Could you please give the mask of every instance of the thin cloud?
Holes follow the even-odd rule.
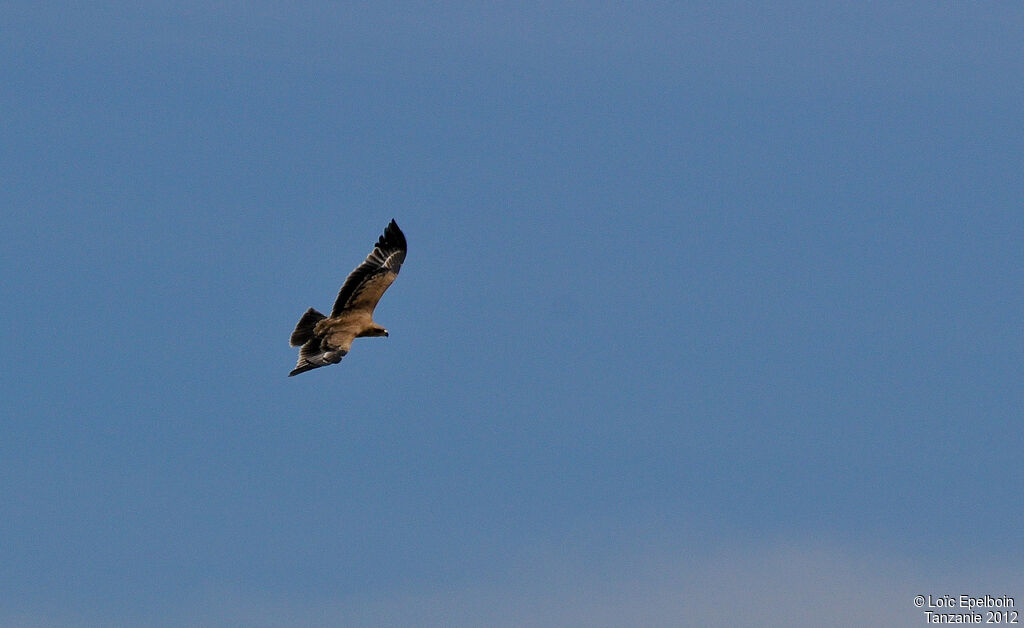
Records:
[[[1024,577],[1006,570],[988,569],[980,565],[954,565],[944,577],[941,566],[886,555],[875,550],[810,541],[758,543],[734,542],[706,550],[667,543],[655,544],[608,559],[555,548],[540,550],[488,580],[467,584],[440,584],[373,597],[350,597],[338,600],[312,600],[259,595],[230,588],[212,587],[161,618],[132,618],[143,625],[241,625],[270,627],[300,625],[380,626],[385,625],[452,626],[623,626],[746,625],[919,626],[926,621],[923,610],[914,606],[915,595],[1009,595],[1024,604]],[[22,625],[88,625],[52,621],[21,615]]]

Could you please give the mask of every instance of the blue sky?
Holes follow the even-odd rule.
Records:
[[[434,7],[396,3],[48,3],[13,2],[0,7],[0,241],[3,359],[0,464],[0,624],[29,626],[190,625],[707,625],[728,618],[757,625],[920,625],[913,594],[1024,595],[1021,536],[1024,215],[1021,211],[1024,132],[1024,10],[1009,4],[821,3],[449,3]],[[306,307],[329,308],[340,284],[393,216],[407,234],[410,256],[375,315],[392,336],[358,340],[342,364],[288,379],[296,358],[287,336]]]

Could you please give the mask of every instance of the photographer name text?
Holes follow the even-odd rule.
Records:
[[[1006,595],[994,596],[988,594],[977,596],[965,594],[957,595],[928,595],[915,595],[914,605],[922,609],[926,623],[933,624],[1019,624],[1019,614],[1015,607],[1015,598]]]

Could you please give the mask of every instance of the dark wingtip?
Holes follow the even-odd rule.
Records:
[[[318,367],[311,365],[307,364],[303,366],[293,369],[288,375],[288,377],[291,377],[301,373],[303,373]]]
[[[398,226],[394,218],[386,225],[383,235],[379,239],[377,246],[386,247],[393,247],[403,251],[407,249],[407,243],[404,234]]]

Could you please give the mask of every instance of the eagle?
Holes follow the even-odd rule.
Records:
[[[301,346],[297,364],[288,376],[292,376],[330,364],[337,364],[349,352],[353,339],[360,337],[389,336],[388,331],[372,320],[375,307],[383,294],[394,281],[407,254],[407,241],[393,218],[365,260],[350,273],[341,287],[330,315],[326,316],[312,307],[302,315],[290,337],[291,346]]]

